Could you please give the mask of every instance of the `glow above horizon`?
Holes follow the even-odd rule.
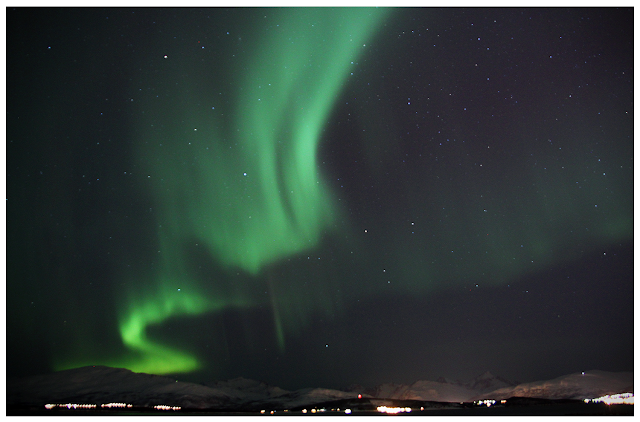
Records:
[[[316,246],[326,231],[330,231],[337,211],[317,166],[316,155],[322,130],[354,63],[386,12],[380,9],[304,9],[270,9],[272,20],[279,23],[263,34],[256,34],[255,50],[248,53],[248,61],[226,71],[242,80],[235,92],[226,97],[225,106],[211,107],[216,112],[204,113],[204,107],[194,113],[195,103],[217,104],[220,100],[215,89],[205,93],[188,80],[177,93],[190,110],[182,117],[164,123],[161,110],[156,114],[145,108],[147,119],[140,129],[139,150],[158,202],[159,263],[152,294],[135,288],[126,293],[127,299],[120,307],[120,330],[123,344],[130,352],[107,363],[111,366],[123,366],[134,371],[161,374],[190,372],[201,368],[201,362],[193,355],[150,339],[146,332],[148,327],[181,315],[194,315],[240,306],[251,306],[266,301],[254,293],[250,284],[227,288],[213,280],[206,286],[191,276],[192,270],[187,263],[194,247],[229,271],[239,270],[250,276],[258,276],[265,266]],[[273,309],[278,346],[284,351],[286,329],[280,317],[282,311],[273,294],[266,300]],[[79,361],[57,363],[57,369],[79,366]],[[161,133],[148,129],[161,123],[168,127]],[[132,287],[138,285],[134,275],[125,275]]]

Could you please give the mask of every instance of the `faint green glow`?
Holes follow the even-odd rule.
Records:
[[[123,344],[131,353],[107,364],[155,374],[190,372],[202,367],[196,356],[153,341],[147,334],[147,328],[179,315],[195,315],[235,306],[248,306],[263,303],[272,306],[277,344],[284,350],[286,324],[282,321],[286,313],[273,289],[266,298],[258,295],[251,283],[232,285],[209,274],[197,274],[190,265],[194,249],[202,252],[220,267],[252,276],[258,276],[266,265],[314,247],[328,230],[332,230],[336,209],[319,171],[316,154],[322,131],[343,86],[357,69],[357,60],[386,11],[379,9],[269,9],[272,25],[263,31],[252,31],[254,49],[245,52],[247,59],[229,67],[227,77],[202,70],[197,71],[198,78],[212,79],[203,91],[195,77],[165,91],[166,96],[182,100],[161,105],[144,104],[139,147],[142,170],[148,178],[158,203],[154,212],[157,217],[160,246],[155,282],[147,287],[142,280],[131,280],[128,298],[120,313],[120,331]],[[241,75],[236,86],[230,82],[237,75]],[[176,112],[176,102],[184,106]],[[179,68],[178,73],[192,70]]]
[[[161,166],[152,170],[155,175],[166,174],[166,178],[154,177],[155,187],[172,214],[180,216],[181,222],[167,222],[176,225],[176,232],[183,234],[187,231],[207,243],[217,258],[228,266],[236,266],[256,275],[264,265],[314,246],[334,220],[335,207],[321,178],[316,160],[316,152],[321,132],[341,88],[356,67],[354,63],[383,12],[373,9],[289,9],[275,11],[271,21],[280,23],[258,45],[248,64],[237,70],[243,75],[233,110],[221,109],[221,113],[235,113],[233,118],[213,114],[206,120],[189,119],[194,123],[178,130],[188,132],[188,137],[177,134],[163,146]],[[185,191],[185,197],[177,200],[177,191]]]

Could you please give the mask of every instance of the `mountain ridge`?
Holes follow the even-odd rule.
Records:
[[[486,372],[465,383],[450,381],[441,377],[438,381],[419,380],[410,385],[387,383],[370,388],[354,385],[346,391],[322,388],[307,388],[290,391],[259,381],[242,378],[209,382],[202,384],[179,381],[171,377],[133,372],[127,369],[102,366],[90,366],[7,381],[7,404],[12,405],[43,405],[47,403],[105,403],[122,402],[144,407],[150,407],[161,404],[196,409],[228,409],[258,410],[262,408],[294,408],[334,400],[352,399],[360,395],[365,398],[461,403],[484,399],[500,399],[512,397],[529,397],[553,399],[577,399],[592,398],[607,394],[633,392],[633,372],[616,373],[596,370],[578,374],[570,374],[549,380],[520,384],[502,379]]]

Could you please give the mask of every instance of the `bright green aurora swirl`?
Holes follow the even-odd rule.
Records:
[[[381,9],[269,9],[269,25],[262,31],[252,30],[252,39],[243,39],[236,55],[223,56],[211,70],[211,81],[193,80],[187,60],[181,62],[171,55],[162,61],[164,79],[170,74],[176,80],[157,89],[175,105],[169,113],[166,104],[149,101],[140,106],[144,113],[139,130],[138,149],[142,170],[149,180],[156,203],[153,213],[157,218],[159,251],[154,274],[123,274],[130,291],[119,312],[121,340],[128,351],[122,357],[103,363],[142,372],[159,374],[191,372],[202,367],[202,363],[191,354],[151,339],[147,329],[178,316],[196,315],[234,307],[253,306],[266,300],[256,293],[250,279],[260,275],[266,266],[316,246],[325,232],[331,229],[337,211],[316,166],[316,154],[321,133],[353,66],[386,12]],[[194,254],[207,256],[220,267],[246,275],[243,283],[230,284],[207,279],[189,265]],[[285,328],[274,305],[274,314],[278,344],[283,350]],[[142,277],[151,277],[142,284],[153,288],[138,288]]]

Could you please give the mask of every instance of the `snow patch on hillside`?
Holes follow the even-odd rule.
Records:
[[[511,387],[501,388],[494,391],[485,393],[473,398],[473,400],[488,399],[506,399],[512,397],[522,397],[556,399],[579,399],[594,398],[609,394],[614,394],[626,392],[633,392],[633,372],[621,372],[615,373],[595,370],[585,372],[570,374],[550,380],[525,383]]]

